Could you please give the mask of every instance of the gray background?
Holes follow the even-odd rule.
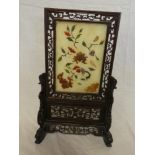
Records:
[[[58,0],[20,0],[20,155],[105,155],[134,155],[134,38],[134,0]],[[113,115],[113,119],[111,131],[113,135],[114,140],[112,148],[107,148],[103,142],[102,138],[89,135],[85,136],[65,135],[57,133],[53,134],[48,134],[44,141],[39,145],[34,144],[34,136],[38,126],[36,121],[39,105],[38,94],[40,90],[40,85],[38,85],[38,75],[45,71],[44,38],[44,7],[80,9],[110,11],[117,11],[122,12],[120,27],[114,63],[113,76],[117,78],[118,82],[117,89],[114,94],[115,100],[112,113]]]

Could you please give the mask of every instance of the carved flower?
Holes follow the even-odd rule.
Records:
[[[81,52],[79,52],[73,57],[75,58],[73,58],[76,63],[81,62],[85,64],[86,64],[87,56],[85,56],[85,54]]]
[[[74,70],[78,73],[82,72],[81,71],[80,67],[78,66],[74,66],[73,69]]]
[[[73,83],[72,84],[73,79],[71,77],[67,77],[67,79],[63,78],[63,72],[59,74],[58,73],[57,77],[63,89],[65,89],[71,87],[72,87]]]
[[[65,31],[64,33],[66,36],[70,36],[70,33]]]
[[[85,89],[86,92],[92,92],[92,93],[97,91],[98,87],[99,87],[99,83],[94,83],[92,84]]]
[[[77,68],[81,68],[80,67],[76,65],[76,66],[73,67],[73,70],[76,70]]]

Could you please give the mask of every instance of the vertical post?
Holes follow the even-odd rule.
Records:
[[[44,73],[40,75],[39,78],[39,82],[40,80],[39,84],[41,84],[41,92],[39,94],[40,104],[39,113],[38,111],[38,116],[37,120],[40,127],[39,128],[36,133],[35,137],[36,139],[35,143],[38,144],[40,144],[42,142],[46,135],[45,126],[45,122],[44,124],[45,118],[45,112],[46,96],[46,91],[45,93],[46,85],[46,74]]]
[[[111,144],[113,141],[112,135],[109,130],[110,130],[112,118],[111,114],[113,101],[114,101],[113,94],[114,89],[116,89],[117,80],[114,77],[110,76],[109,81],[108,87],[106,91],[105,98],[105,102],[106,106],[105,107],[106,109],[104,121],[105,125],[105,132],[103,133],[103,137],[105,144],[109,147],[113,146]]]

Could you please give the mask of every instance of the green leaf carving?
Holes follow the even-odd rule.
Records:
[[[83,78],[81,78],[81,80],[86,80]]]
[[[98,60],[100,59],[96,56],[94,57]]]
[[[65,69],[66,72],[69,73],[70,73],[69,70]]]
[[[96,36],[93,41],[94,42],[98,41],[99,37],[100,36]]]
[[[74,63],[67,63],[66,66],[69,66]]]
[[[72,33],[74,31],[75,27],[75,25],[73,25],[71,29]]]
[[[76,84],[81,85],[83,85],[79,82]]]
[[[78,34],[76,37],[76,39],[81,38],[79,37],[83,34]]]
[[[79,77],[76,75],[73,76],[77,79]]]
[[[83,41],[82,44],[84,47],[87,47],[86,43]]]
[[[62,47],[61,49],[62,53],[66,54],[64,53],[66,53],[64,49]]]
[[[69,37],[67,37],[68,40],[73,42],[73,39]]]
[[[79,33],[82,33],[83,29],[82,27],[79,31]]]
[[[89,67],[90,72],[91,71],[94,71],[96,69]]]
[[[58,62],[62,60],[62,56],[61,55],[58,59]]]
[[[99,43],[100,45],[104,43],[104,40],[103,40]]]
[[[71,32],[70,31],[70,30],[67,24],[67,31]]]

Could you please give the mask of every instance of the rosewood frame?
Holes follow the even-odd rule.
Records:
[[[112,136],[109,130],[111,126],[111,111],[113,100],[113,91],[116,87],[117,80],[111,76],[116,44],[119,25],[120,19],[120,13],[116,12],[107,12],[91,11],[77,10],[57,9],[45,8],[45,51],[46,73],[39,76],[40,83],[42,88],[39,95],[40,103],[40,108],[38,114],[38,123],[41,127],[37,130],[36,137],[36,143],[41,143],[45,136],[47,132],[57,132],[75,134],[93,134],[97,136],[103,136],[106,145],[110,147],[113,140]],[[74,21],[81,22],[106,23],[108,26],[106,44],[104,55],[104,58],[101,77],[101,85],[98,94],[70,93],[55,92],[55,27],[55,21],[57,20]]]

